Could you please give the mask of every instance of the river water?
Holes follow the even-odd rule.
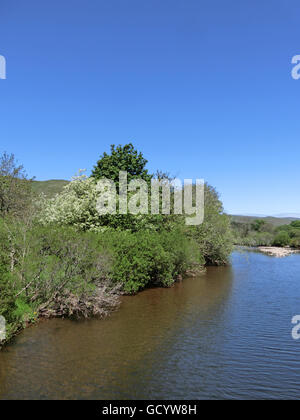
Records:
[[[73,321],[57,319],[43,322],[24,331],[0,352],[0,399],[154,399],[293,398],[300,397],[300,342],[292,339],[292,317],[300,313],[300,254],[280,259],[249,251],[233,253],[231,267],[209,267],[206,274],[196,278],[187,279],[169,289],[155,289],[147,290],[133,297],[123,297],[121,309],[104,320]]]

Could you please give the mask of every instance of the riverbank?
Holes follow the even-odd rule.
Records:
[[[287,247],[263,247],[257,247],[257,249],[263,253],[279,258],[287,257],[288,256],[299,252],[300,251]]]
[[[83,297],[79,298],[74,295],[68,297],[67,302],[59,297],[54,306],[50,307],[42,305],[32,318],[28,318],[23,322],[15,325],[13,330],[11,329],[6,330],[7,335],[5,339],[0,342],[0,351],[4,347],[15,337],[26,329],[34,326],[44,321],[52,319],[59,319],[83,321],[88,319],[93,320],[105,319],[120,308],[122,296],[137,296],[143,291],[149,289],[163,290],[165,287],[156,285],[151,287],[145,288],[133,294],[125,293],[120,284],[113,286],[109,283],[98,286],[91,295],[88,294]],[[185,270],[185,272],[174,277],[173,283],[168,288],[178,283],[182,283],[186,278],[194,278],[206,274],[206,266],[200,266]],[[70,303],[72,304],[73,310],[70,311]],[[0,327],[0,333],[2,332]],[[66,311],[67,306],[68,310]]]

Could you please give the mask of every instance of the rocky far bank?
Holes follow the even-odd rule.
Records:
[[[258,250],[262,252],[271,256],[276,256],[274,257],[281,258],[286,257],[292,254],[294,254],[300,252],[291,248],[277,247],[266,247],[260,246],[262,247],[258,247]]]

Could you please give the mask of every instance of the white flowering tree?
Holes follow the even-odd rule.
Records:
[[[41,202],[41,210],[39,220],[44,226],[52,223],[64,226],[73,226],[78,229],[86,231],[89,230],[99,232],[109,228],[124,230],[138,231],[142,229],[153,230],[157,230],[163,222],[161,215],[129,214],[118,214],[118,196],[117,199],[117,213],[100,215],[97,209],[97,201],[99,197],[99,190],[97,187],[97,181],[92,177],[87,177],[81,169],[78,175],[73,177],[71,182],[65,186],[62,192],[58,194],[53,198],[49,199],[42,195]]]
[[[41,206],[42,210],[40,216],[40,223],[45,224],[54,223],[60,225],[71,225],[81,230],[97,230],[101,229],[102,223],[101,219],[96,209],[97,197],[97,192],[95,180],[92,178],[88,178],[83,172],[85,171],[80,171],[78,175],[73,177],[71,182],[65,186],[62,192],[58,194],[53,198],[49,199],[43,197]]]

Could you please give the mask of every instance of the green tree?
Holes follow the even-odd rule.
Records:
[[[260,219],[256,219],[252,224],[251,226],[252,230],[259,232],[261,232],[263,227],[265,226],[266,222],[264,220]]]
[[[31,200],[31,179],[29,181],[22,165],[18,165],[14,155],[4,152],[0,158],[0,216],[4,216],[9,214],[16,215],[24,214]]]
[[[137,151],[131,143],[124,146],[118,145],[119,146],[111,145],[111,154],[104,153],[100,158],[96,165],[95,165],[91,176],[96,179],[106,178],[114,181],[118,190],[119,184],[119,171],[127,171],[127,179],[128,183],[134,179],[142,179],[149,183],[150,183],[152,176],[149,174],[147,169],[145,169],[147,162],[142,153]]]
[[[300,219],[299,221],[297,220],[298,221],[294,221],[289,225],[293,228],[300,229]]]

